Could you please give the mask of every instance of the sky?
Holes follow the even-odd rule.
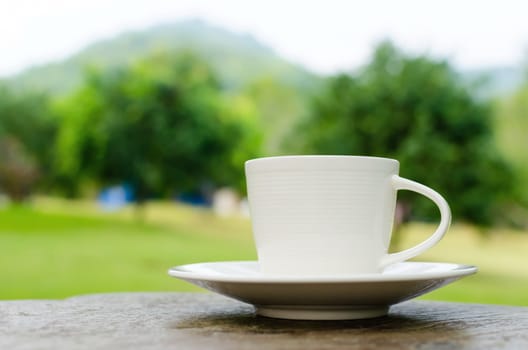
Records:
[[[0,0],[0,76],[13,75],[30,66],[63,59],[95,41],[110,38],[129,30],[140,30],[160,23],[195,18],[199,18],[232,31],[250,34],[288,60],[301,64],[318,73],[328,73],[355,68],[366,62],[376,42],[389,38],[406,51],[449,59],[460,69],[477,69],[489,67],[518,65],[528,57],[528,1],[516,0],[442,0],[401,0],[337,1],[257,0],[251,1],[229,0],[16,0]]]

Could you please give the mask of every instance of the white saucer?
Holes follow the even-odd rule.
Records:
[[[258,314],[263,316],[290,319],[329,320],[371,318],[386,315],[391,305],[416,297],[441,287],[458,279],[476,272],[477,268],[473,266],[448,263],[416,262],[406,262],[393,264],[380,274],[370,274],[343,276],[303,277],[260,274],[257,261],[241,261],[239,262],[216,262],[192,264],[174,267],[169,270],[170,276],[179,278],[214,292],[254,305]]]

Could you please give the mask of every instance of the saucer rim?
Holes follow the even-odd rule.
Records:
[[[281,283],[285,284],[298,283],[362,283],[369,282],[376,283],[414,281],[437,279],[457,278],[474,274],[478,271],[478,267],[473,265],[453,263],[449,262],[417,261],[406,261],[393,264],[393,265],[408,264],[431,264],[440,265],[451,268],[444,271],[403,273],[385,274],[361,274],[339,275],[317,276],[298,276],[262,274],[258,274],[253,276],[229,274],[209,274],[202,272],[191,271],[202,265],[231,264],[258,264],[257,260],[243,260],[241,261],[227,261],[203,262],[180,265],[172,267],[168,270],[168,275],[172,277],[188,280],[202,280],[216,282],[245,283]],[[182,270],[191,268],[189,271]]]

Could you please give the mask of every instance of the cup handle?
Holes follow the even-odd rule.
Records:
[[[433,201],[439,208],[441,217],[439,225],[436,230],[428,239],[413,247],[400,252],[389,254],[382,258],[380,268],[383,268],[391,264],[409,259],[421,253],[430,248],[440,241],[447,231],[451,222],[451,212],[448,204],[444,198],[437,192],[428,187],[421,184],[401,177],[397,175],[393,175],[391,181],[395,190],[408,190],[416,192],[423,195]]]

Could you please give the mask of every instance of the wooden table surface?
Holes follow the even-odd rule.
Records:
[[[81,296],[63,300],[25,300],[0,302],[0,349],[118,349],[122,348],[145,349],[255,349],[259,348],[280,349],[503,349],[528,349],[528,308],[490,305],[419,301],[406,302],[392,307],[388,317],[367,320],[345,321],[294,321],[273,319],[255,316],[251,306],[218,295],[193,293],[118,293]]]

